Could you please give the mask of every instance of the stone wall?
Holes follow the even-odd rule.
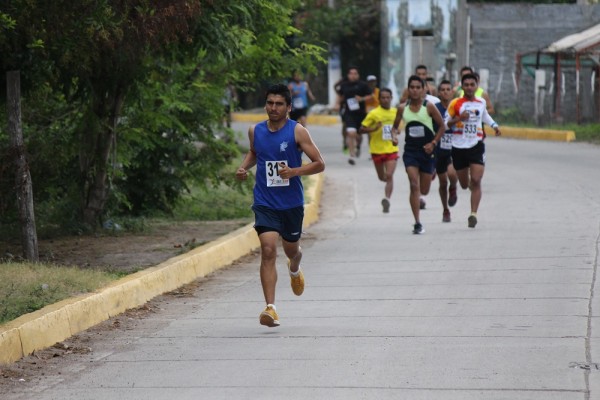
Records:
[[[483,4],[470,3],[466,6],[471,24],[471,45],[469,51],[469,62],[476,70],[489,69],[489,80],[488,91],[493,102],[499,112],[517,108],[524,116],[533,119],[534,109],[534,79],[523,68],[517,94],[513,78],[517,69],[516,54],[542,49],[560,38],[585,29],[600,22],[600,5],[583,5]],[[598,111],[591,88],[591,72],[582,70],[580,111],[585,113],[583,120],[599,120]],[[566,78],[565,92],[561,102],[561,116],[567,121],[574,121],[576,113],[575,88],[575,76],[574,71],[565,70]],[[551,119],[554,97],[549,92],[544,100],[544,108]],[[551,76],[551,70],[547,70],[547,81]],[[458,70],[462,65],[456,65]]]

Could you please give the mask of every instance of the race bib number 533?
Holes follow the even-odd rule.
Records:
[[[277,161],[266,161],[266,183],[267,187],[289,186],[289,179],[282,179],[279,175],[279,165],[281,164],[288,165],[286,160],[281,160]]]
[[[468,122],[464,124],[464,126],[463,131],[466,137],[472,139],[470,138],[475,138],[477,135],[477,124],[475,123],[468,123]]]

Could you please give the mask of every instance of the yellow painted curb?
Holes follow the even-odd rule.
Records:
[[[50,346],[73,335],[134,307],[142,305],[151,299],[163,293],[173,290],[230,264],[234,261],[258,248],[260,243],[251,223],[216,240],[194,249],[187,253],[170,259],[158,265],[125,277],[94,293],[64,300],[18,318],[0,327],[0,364],[9,364],[36,351]],[[304,227],[318,221],[320,200],[324,174],[309,176],[311,183],[305,192],[310,201],[305,207]]]
[[[539,140],[562,141],[570,142],[576,140],[576,136],[574,131],[566,130],[545,129],[537,128],[525,128],[505,126],[501,125],[502,137],[526,139],[531,140]],[[331,115],[316,115],[308,115],[307,120],[307,125],[333,125],[341,122],[339,116]],[[233,113],[233,120],[240,122],[257,123],[266,120],[266,115],[258,113]],[[494,132],[488,125],[485,128],[488,136],[493,136]],[[399,126],[402,130],[403,125]]]
[[[23,357],[23,353],[20,334],[19,333],[18,326],[13,322],[6,324],[2,327],[2,332],[0,332],[0,365],[13,362]]]
[[[318,221],[319,217],[319,212],[322,188],[324,178],[323,173],[316,175],[319,179],[313,179],[312,184],[307,190],[307,196],[311,201],[305,206],[304,215],[304,226],[306,227]]]
[[[336,115],[309,114],[307,117],[307,125],[332,125],[336,124],[341,123],[340,117]],[[266,114],[254,113],[232,113],[232,120],[238,122],[243,122],[256,123],[261,122],[267,119]]]
[[[573,131],[532,128],[525,128],[505,126],[500,126],[502,137],[515,138],[533,140],[539,140],[562,141],[570,142],[576,140],[575,132]],[[487,126],[485,128],[487,136],[495,136],[494,130]]]

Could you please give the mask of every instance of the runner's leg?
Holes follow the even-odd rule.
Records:
[[[469,186],[471,191],[471,213],[477,213],[478,208],[481,200],[482,194],[481,183],[484,172],[485,167],[480,164],[471,164],[469,168],[470,172],[470,182]]]
[[[259,239],[261,247],[261,254],[260,277],[266,304],[275,304],[275,291],[277,280],[276,260],[277,252],[277,242],[279,237],[279,233],[274,231],[268,231],[259,235]]]
[[[409,200],[412,212],[416,223],[420,223],[420,186],[419,171],[418,167],[414,166],[406,166],[406,171],[409,182],[410,192],[409,196]]]

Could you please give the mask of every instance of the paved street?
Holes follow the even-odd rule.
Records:
[[[460,191],[457,205],[452,210],[452,223],[441,223],[442,211],[435,179],[421,218],[427,233],[413,236],[406,175],[399,163],[390,214],[381,213],[382,187],[363,146],[363,157],[351,168],[341,150],[340,127],[308,126],[327,161],[320,222],[307,229],[303,243],[306,289],[302,297],[292,295],[283,257],[279,260],[278,305],[281,327],[270,329],[258,325],[258,315],[264,307],[258,272],[258,257],[251,257],[204,280],[192,298],[174,302],[148,317],[134,330],[117,337],[57,377],[43,379],[35,386],[5,400],[28,399],[171,399],[306,399],[565,400],[600,399],[600,292],[597,276],[600,228],[600,147],[586,144],[487,138],[487,164],[477,228],[467,229],[469,210],[468,191]],[[247,123],[233,126],[245,130]]]

